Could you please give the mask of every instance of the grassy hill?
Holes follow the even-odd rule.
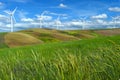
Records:
[[[120,29],[110,29],[106,30],[98,30],[94,31],[95,33],[100,34],[106,36],[107,36],[120,35]]]
[[[59,41],[63,41],[74,40],[79,39],[73,36],[62,33],[60,33],[60,32],[56,30],[42,29],[32,29],[30,30],[21,31],[21,32],[26,33],[30,35],[35,36],[35,37],[40,39],[44,41],[44,42],[48,42],[46,41],[51,42],[53,39],[53,42]],[[47,41],[47,39],[48,39],[48,40]]]
[[[76,40],[89,39],[105,36],[107,36],[120,35],[120,29],[103,30],[64,30],[66,31],[62,30],[58,30],[46,29],[38,29],[40,28],[36,29],[38,28],[34,29],[24,30],[18,32],[10,33],[1,33],[0,36],[1,36],[0,39],[1,40],[0,43],[1,44],[0,48],[11,47],[23,46],[28,45],[38,44],[47,43],[56,42],[69,41]]]
[[[9,33],[5,35],[5,40],[6,44],[10,47],[20,46],[29,45],[38,44],[42,43],[42,41],[34,37],[23,33],[15,32],[13,33]]]
[[[7,79],[16,80],[119,80],[120,78],[120,36],[118,35],[119,36],[102,37],[90,39],[82,40],[77,40],[65,42],[47,43],[39,45],[19,47],[8,49],[10,48],[2,49],[0,51],[0,75],[0,79],[3,80],[9,80]]]

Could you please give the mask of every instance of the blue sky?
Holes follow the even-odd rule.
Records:
[[[15,9],[17,6],[17,9],[14,16],[15,16],[16,21],[15,26],[14,26],[16,30],[30,28],[34,28],[39,27],[41,23],[38,22],[41,20],[42,22],[42,27],[47,27],[56,28],[55,25],[58,26],[59,26],[60,30],[61,28],[68,29],[82,29],[84,25],[84,29],[97,28],[103,28],[120,27],[120,0],[0,0],[0,32],[5,31],[9,31],[10,26],[9,15],[4,12],[9,11],[11,11]],[[42,20],[41,18],[40,20],[41,15],[43,12],[47,12],[43,15],[42,16]],[[60,17],[58,20],[58,16]],[[52,26],[53,25],[55,26]]]

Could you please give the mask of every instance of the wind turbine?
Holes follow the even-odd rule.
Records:
[[[115,17],[110,16],[112,17],[112,20],[114,24],[112,25],[114,25],[113,28],[117,28],[116,27],[117,18]]]
[[[57,29],[59,29],[59,27],[61,24],[60,18],[61,16],[62,15],[58,15],[57,19],[55,21]]]
[[[87,21],[85,21],[87,17],[82,17],[84,18],[80,18],[80,22],[82,22],[82,28],[84,31],[85,27],[86,26],[84,26],[86,22]]]
[[[48,13],[48,11],[43,11],[40,16],[40,28],[42,28],[42,25],[44,24],[42,24],[44,19],[44,17],[43,19],[44,14]]]
[[[10,22],[11,32],[15,31],[14,30],[14,24],[16,21],[14,15],[17,9],[17,7],[12,11],[7,12],[9,11],[5,11],[9,16],[10,14]]]

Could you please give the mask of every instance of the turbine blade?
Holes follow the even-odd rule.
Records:
[[[17,7],[13,10],[12,14],[14,14],[17,9]]]
[[[11,13],[11,11],[5,10],[4,12],[10,15]]]

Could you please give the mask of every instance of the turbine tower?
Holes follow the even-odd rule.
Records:
[[[44,14],[48,13],[48,11],[43,11],[40,16],[40,27],[41,29],[43,24],[42,23],[44,19],[44,17],[43,19]]]
[[[14,24],[16,21],[14,15],[17,9],[17,7],[12,11],[7,12],[9,11],[5,11],[9,16],[10,14],[10,22],[11,32],[15,31],[14,30]]]

